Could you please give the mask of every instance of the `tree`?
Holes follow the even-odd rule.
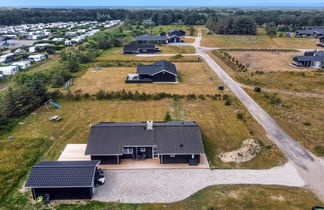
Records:
[[[167,112],[164,119],[165,122],[172,121],[172,119],[169,113],[170,112]]]
[[[194,27],[192,26],[190,26],[189,30],[190,36],[193,36],[195,31]]]
[[[276,36],[277,32],[277,28],[275,23],[273,22],[269,22],[271,23],[267,24],[266,30],[266,34],[269,36],[273,37]]]

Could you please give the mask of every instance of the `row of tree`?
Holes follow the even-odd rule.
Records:
[[[308,26],[319,26],[324,25],[324,11],[320,10],[245,10],[225,8],[219,9],[210,9],[206,8],[198,9],[193,9],[177,10],[173,9],[153,10],[137,10],[115,9],[35,9],[0,9],[0,25],[11,25],[29,23],[45,23],[63,21],[88,21],[92,20],[102,21],[114,19],[126,20],[133,24],[142,24],[143,20],[151,20],[156,25],[166,25],[175,23],[179,23],[189,25],[193,25],[204,24],[208,18],[212,18],[216,16],[222,18],[225,16],[247,16],[253,19],[257,25],[273,22],[277,25],[289,27],[285,29],[296,30]]]
[[[249,16],[231,16],[219,17],[215,16],[210,18],[209,18],[206,23],[206,27],[213,32],[219,34],[234,34],[251,35],[255,35],[256,33],[256,24],[254,18]]]

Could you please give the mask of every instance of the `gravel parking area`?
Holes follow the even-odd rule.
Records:
[[[110,202],[139,203],[167,203],[182,200],[196,192],[208,186],[224,184],[251,184],[274,185],[279,185],[300,187],[304,186],[304,182],[299,176],[296,170],[292,164],[286,163],[286,165],[266,170],[230,170],[188,169],[176,169],[154,170],[105,170],[105,175],[107,180],[105,184],[99,187],[93,199],[101,201]]]

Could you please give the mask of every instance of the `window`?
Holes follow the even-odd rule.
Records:
[[[146,148],[140,148],[140,152],[145,152],[146,150]]]
[[[124,148],[124,154],[133,154],[133,148]]]
[[[175,157],[175,154],[170,154],[170,157]]]

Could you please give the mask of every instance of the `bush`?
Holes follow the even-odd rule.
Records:
[[[179,59],[183,57],[183,55],[182,54],[178,54],[172,57],[175,59]]]
[[[105,91],[101,90],[96,93],[96,98],[97,100],[101,100],[105,99],[106,95]]]
[[[229,95],[225,94],[224,94],[222,98],[223,98],[224,101],[229,99],[231,97]]]
[[[315,146],[314,148],[318,155],[320,156],[324,156],[324,146]]]
[[[229,99],[225,101],[225,105],[228,106],[230,106],[232,103],[230,99]]]
[[[167,121],[172,121],[172,119],[168,111],[165,116],[164,121],[169,122]]]
[[[205,96],[203,95],[199,95],[198,98],[202,100],[206,100]]]
[[[307,121],[306,121],[302,123],[306,126],[311,126],[311,123]]]
[[[239,111],[236,115],[237,119],[241,119],[240,120],[244,119],[244,114],[240,112]]]

